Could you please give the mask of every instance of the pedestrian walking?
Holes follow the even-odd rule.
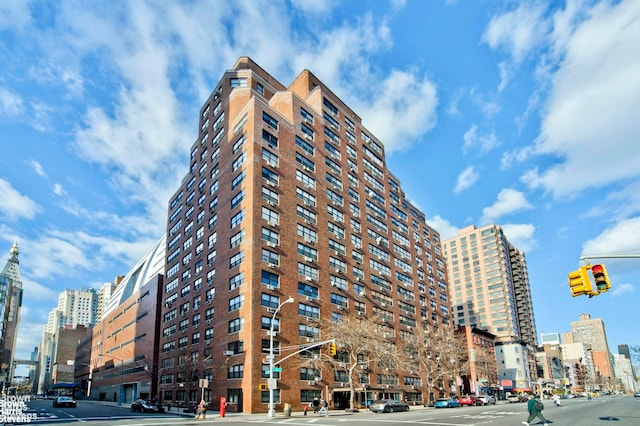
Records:
[[[197,408],[197,412],[195,418],[196,419],[206,419],[206,415],[207,405],[203,398],[198,405]]]
[[[529,395],[528,402],[527,406],[529,414],[527,421],[523,421],[522,424],[529,426],[535,418],[539,418],[543,422],[544,426],[548,426],[549,424],[545,418],[542,413],[544,406],[538,399],[536,399],[534,395]]]
[[[319,399],[318,398],[314,398],[312,402],[313,412],[315,414],[317,414],[319,409],[320,403]]]
[[[320,408],[317,415],[322,416],[324,412],[325,417],[326,416],[328,416],[328,404],[326,400],[322,399],[320,402]]]

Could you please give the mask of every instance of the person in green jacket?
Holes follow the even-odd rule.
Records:
[[[538,417],[544,424],[544,426],[548,426],[549,425],[542,413],[543,406],[542,403],[535,398],[534,395],[529,395],[528,402],[527,406],[529,414],[528,420],[521,423],[525,425],[530,425],[531,421]]]

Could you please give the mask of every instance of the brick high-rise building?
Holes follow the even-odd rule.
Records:
[[[607,383],[614,377],[613,360],[608,344],[604,321],[599,318],[591,318],[590,314],[581,314],[579,320],[571,322],[571,331],[574,341],[590,345],[593,352],[593,358],[597,373],[600,377],[593,378],[596,383]]]
[[[278,332],[274,339],[278,351],[324,338],[312,321],[352,315],[387,321],[398,337],[425,321],[449,325],[449,308],[445,267],[438,234],[425,223],[425,215],[406,199],[399,180],[387,169],[383,144],[362,125],[360,117],[309,71],[303,71],[287,88],[248,58],[242,57],[223,77],[199,113],[199,136],[191,148],[190,168],[169,204],[167,232],[167,259],[161,328],[159,393],[163,401],[178,404],[200,400],[201,394],[216,407],[220,397],[226,397],[229,411],[266,412],[270,392],[258,388],[269,378],[269,366],[265,359],[271,345],[268,332],[275,317]],[[289,402],[295,410],[322,395],[335,407],[345,407],[344,381],[339,377],[310,377],[297,354],[283,363],[275,395],[276,409]],[[379,397],[422,399],[416,386],[399,376],[397,384],[381,383],[381,373],[372,368],[358,385],[357,402]]]
[[[472,225],[460,230],[458,235],[443,242],[444,253],[447,259],[450,283],[449,290],[453,308],[452,319],[459,326],[467,325],[487,330],[496,336],[496,355],[498,363],[498,383],[494,384],[494,388],[530,392],[537,378],[537,373],[535,356],[537,344],[537,336],[525,255],[508,241],[501,227],[492,224],[479,228]]]

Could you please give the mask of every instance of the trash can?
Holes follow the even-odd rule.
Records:
[[[284,416],[287,417],[291,417],[291,407],[289,403],[285,403],[284,406]]]

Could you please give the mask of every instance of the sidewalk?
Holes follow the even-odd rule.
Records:
[[[220,411],[208,410],[205,419],[198,420],[203,422],[220,421],[232,421],[240,418],[248,420],[268,419],[268,413],[258,413],[252,414],[246,413],[226,412],[224,417],[220,417]],[[341,417],[356,416],[363,413],[371,413],[367,409],[363,409],[357,412],[347,412],[344,410],[333,410],[329,409],[329,417]],[[307,411],[307,416],[305,416],[303,411],[296,411],[291,413],[291,416],[285,416],[283,412],[276,412],[276,418],[306,418],[320,417],[311,411]],[[195,413],[185,413],[181,410],[185,408],[171,407],[171,410],[165,410],[164,414],[169,414],[178,417],[195,419]],[[89,400],[82,401],[103,405],[107,405],[125,410],[130,411],[130,403],[123,403],[119,406],[117,402]],[[434,407],[426,407],[420,406],[410,406],[410,411],[431,409]]]

